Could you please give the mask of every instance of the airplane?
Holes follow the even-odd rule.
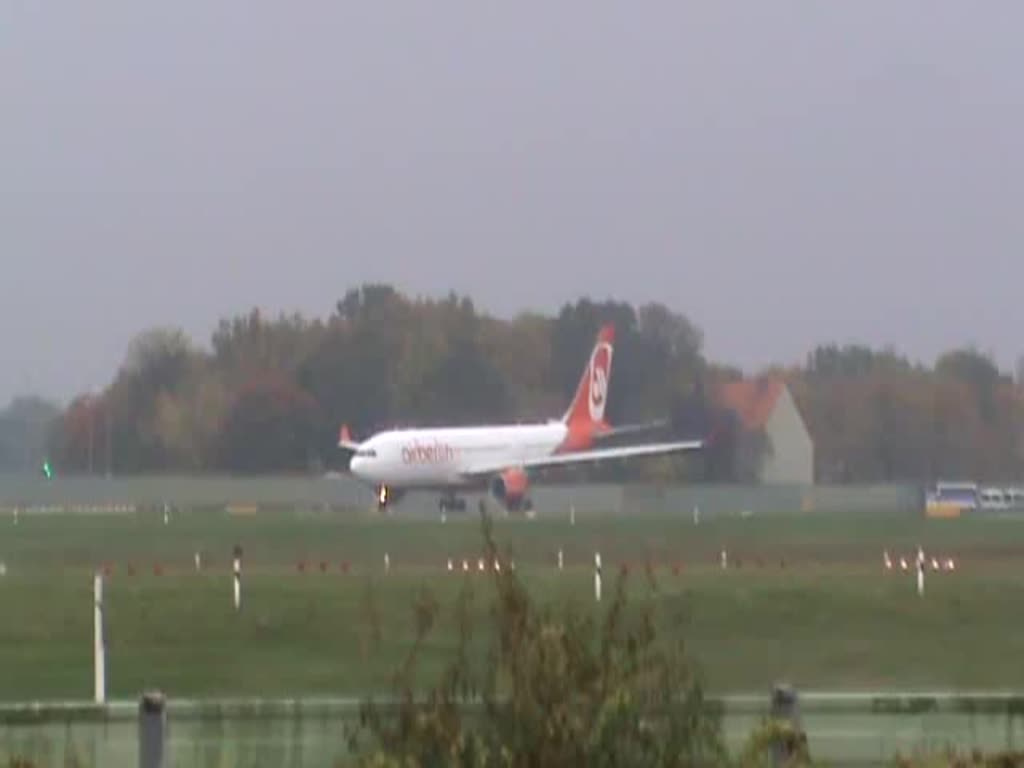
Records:
[[[353,440],[347,424],[341,427],[338,446],[352,453],[349,468],[353,476],[375,488],[379,512],[411,490],[440,491],[439,510],[465,510],[465,501],[457,495],[461,491],[486,489],[511,512],[533,509],[528,493],[531,471],[613,459],[657,455],[700,449],[705,444],[701,440],[649,443],[609,447],[597,447],[610,438],[663,426],[665,422],[614,427],[605,422],[604,411],[608,395],[615,336],[614,324],[604,325],[600,330],[573,399],[562,418],[544,423],[433,428],[396,429],[379,432],[362,442]]]

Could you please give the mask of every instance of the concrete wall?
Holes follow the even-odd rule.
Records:
[[[52,480],[25,475],[0,477],[0,509],[27,508],[85,511],[119,509],[124,512],[164,506],[202,508],[317,508],[369,510],[374,507],[374,493],[348,476],[277,476],[250,478],[221,476],[59,477]],[[768,485],[756,486],[579,484],[575,485],[537,485],[532,492],[537,514],[568,514],[572,508],[579,514],[647,514],[690,515],[696,506],[703,516],[867,511],[923,514],[924,502],[920,489],[907,486],[852,487],[846,486]],[[437,494],[411,493],[402,498],[395,509],[395,514],[437,514]],[[470,510],[474,510],[481,495],[467,495]]]

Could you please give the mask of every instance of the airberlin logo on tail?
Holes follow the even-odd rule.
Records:
[[[402,460],[404,464],[437,464],[454,461],[455,451],[451,445],[438,441],[426,444],[414,440],[411,444],[403,445],[401,450]]]
[[[612,346],[606,342],[599,342],[595,348],[591,359],[590,368],[589,396],[588,401],[590,418],[594,421],[599,421],[603,419],[607,396],[612,355]]]

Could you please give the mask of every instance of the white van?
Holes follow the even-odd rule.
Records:
[[[1009,506],[1016,508],[1024,508],[1024,488],[1014,487],[1006,490],[1004,495]]]
[[[981,490],[979,494],[979,501],[981,509],[996,510],[1004,510],[1009,508],[1010,504],[1008,498],[1001,489],[988,487]]]

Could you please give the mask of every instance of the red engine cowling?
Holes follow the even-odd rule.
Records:
[[[509,468],[494,478],[491,484],[491,493],[511,511],[519,510],[527,500],[528,478],[525,470],[514,468]]]

